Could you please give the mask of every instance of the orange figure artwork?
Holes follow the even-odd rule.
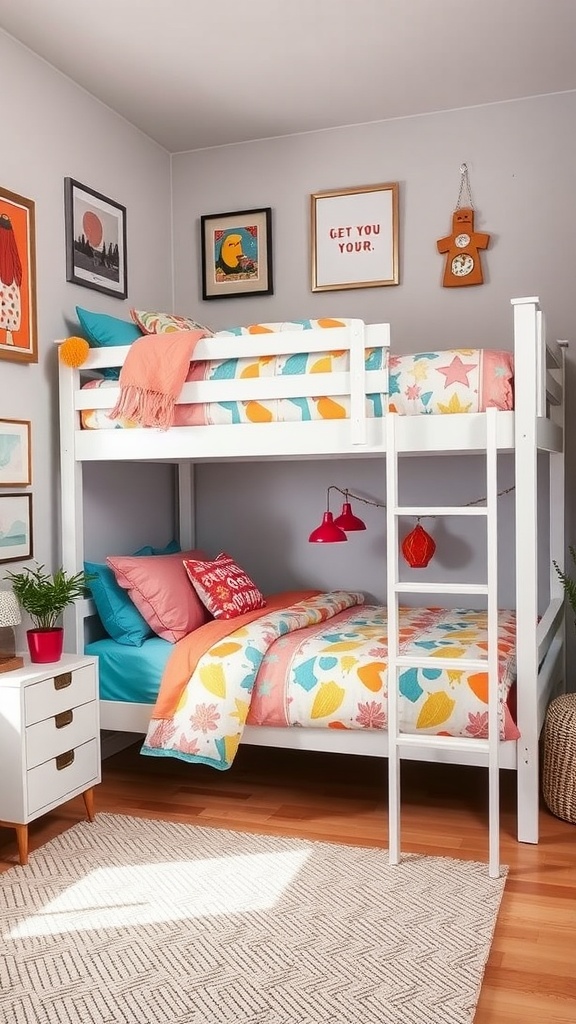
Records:
[[[37,362],[37,337],[35,283],[34,217],[34,202],[0,188],[0,358],[24,362]]]

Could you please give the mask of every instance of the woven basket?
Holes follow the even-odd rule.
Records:
[[[576,692],[557,697],[548,708],[545,721],[544,734],[543,794],[546,805],[555,816],[572,823],[576,824]]]

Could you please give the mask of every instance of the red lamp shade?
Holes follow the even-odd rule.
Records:
[[[346,532],[362,531],[367,529],[364,522],[352,512],[351,504],[348,502],[344,502],[341,513],[334,521],[338,527]]]
[[[404,539],[401,546],[403,555],[408,564],[413,568],[419,568],[426,567],[434,554],[436,549],[436,545],[433,539],[423,528],[419,523]]]
[[[312,532],[309,537],[309,542],[314,543],[333,543],[347,541],[346,533],[334,522],[333,515],[330,511],[325,511],[321,525]]]

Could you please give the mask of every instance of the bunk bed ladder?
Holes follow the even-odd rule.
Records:
[[[400,862],[400,764],[403,750],[409,751],[409,747],[442,751],[448,749],[477,751],[479,762],[487,766],[489,797],[489,876],[495,878],[500,876],[499,744],[500,726],[498,665],[498,563],[497,540],[497,411],[489,408],[486,413],[486,505],[408,508],[398,504],[398,478],[397,413],[388,413],[386,428],[387,529],[388,681],[389,838],[389,858],[392,865]],[[442,659],[442,668],[488,673],[488,739],[404,733],[400,730],[399,713],[399,671],[408,668],[438,668],[438,659],[401,654],[399,633],[399,600],[402,594],[466,594],[485,595],[487,602],[487,657],[479,659]],[[399,578],[399,542],[398,521],[402,516],[479,516],[486,517],[487,583],[402,583]]]

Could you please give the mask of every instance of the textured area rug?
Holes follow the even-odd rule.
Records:
[[[237,832],[100,813],[94,823],[79,823],[31,855],[28,867],[15,866],[0,876],[2,955],[0,959],[0,1020],[32,1024],[266,1024],[471,1024],[505,881],[489,879],[486,864],[406,854],[398,867],[388,866],[387,851]]]

